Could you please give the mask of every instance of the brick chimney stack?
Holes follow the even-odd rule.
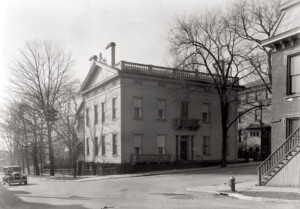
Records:
[[[107,53],[107,64],[113,66],[115,65],[115,49],[116,45],[115,42],[113,42],[109,43],[106,47]]]

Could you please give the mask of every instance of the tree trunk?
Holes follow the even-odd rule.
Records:
[[[51,126],[50,121],[47,121],[47,125],[48,137],[48,146],[49,152],[50,168],[50,176],[54,176],[55,174],[55,170],[54,172],[55,167],[55,163],[54,154],[52,141],[51,134]]]
[[[35,144],[33,149],[32,154],[34,169],[35,175],[40,175],[40,172],[38,162],[38,153],[37,144]]]
[[[28,144],[26,143],[25,151],[26,161],[27,170],[28,174],[30,174],[30,170],[29,157],[28,148]]]
[[[227,131],[228,112],[229,106],[228,102],[224,101],[221,101],[221,107],[222,125],[222,152],[221,167],[226,167],[227,165],[227,133],[228,129]]]

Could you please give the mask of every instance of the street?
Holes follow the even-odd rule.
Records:
[[[257,179],[255,166],[244,167],[219,169],[205,171],[191,172],[150,176],[113,179],[81,182],[67,181],[52,181],[42,178],[30,178],[28,186],[22,185],[6,186],[4,187],[17,196],[11,201],[15,201],[13,208],[70,208],[74,209],[97,208],[123,208],[121,209],[162,208],[180,208],[184,209],[189,208],[226,208],[230,209],[234,208],[265,209],[270,208],[274,209],[291,208],[300,208],[296,204],[286,203],[262,202],[241,200],[223,196],[208,193],[190,192],[185,189],[189,187],[203,185],[218,185],[226,183],[233,174],[238,181],[253,181]],[[7,199],[3,200],[3,195],[0,195],[1,202],[7,203]],[[1,185],[0,190],[5,189]]]

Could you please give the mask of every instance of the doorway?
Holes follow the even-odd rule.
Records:
[[[181,136],[180,143],[180,159],[183,160],[188,160],[188,140],[189,136]]]

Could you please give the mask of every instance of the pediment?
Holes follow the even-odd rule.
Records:
[[[118,70],[107,65],[102,63],[96,62],[95,62],[90,69],[90,70],[81,87],[80,91],[81,93],[90,89],[94,87],[115,76],[118,74]]]

